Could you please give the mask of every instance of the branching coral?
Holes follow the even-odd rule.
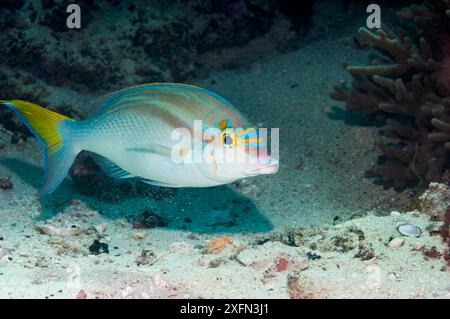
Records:
[[[346,66],[347,70],[354,79],[351,86],[344,82],[336,85],[331,95],[333,99],[346,102],[347,110],[351,112],[380,113],[385,116],[385,126],[382,132],[386,139],[380,146],[384,156],[384,162],[370,169],[369,173],[379,176],[385,181],[392,181],[395,188],[403,187],[413,181],[440,181],[445,171],[450,168],[449,158],[450,148],[450,94],[449,89],[450,25],[450,1],[441,0],[419,6],[411,6],[399,12],[399,18],[413,21],[418,34],[417,38],[408,36],[406,31],[399,30],[395,32],[384,25],[376,34],[364,28],[359,29],[360,36],[372,44],[377,50],[368,66]]]

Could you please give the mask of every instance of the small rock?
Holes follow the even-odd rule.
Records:
[[[103,236],[107,228],[108,224],[105,222],[99,224],[94,226],[95,232],[96,230],[97,235],[102,236]]]
[[[56,254],[59,256],[70,254],[75,255],[81,254],[85,254],[85,251],[83,247],[76,242],[72,241],[69,241],[61,239],[53,239],[48,241],[48,243],[56,246],[57,247]]]
[[[398,248],[402,246],[404,244],[405,240],[406,239],[400,238],[395,238],[391,240],[388,245],[390,246],[388,247],[394,248]]]
[[[152,211],[148,210],[146,210],[142,212],[140,218],[132,222],[133,228],[138,229],[147,228],[151,228],[164,227],[168,225],[168,222],[163,218]]]
[[[217,268],[227,263],[229,259],[225,257],[219,257],[221,258],[217,258],[210,261],[208,266],[211,268]]]
[[[220,238],[216,238],[207,242],[208,248],[208,252],[213,254],[217,254],[221,252],[225,247],[226,246],[233,243],[233,239],[229,236],[227,236]]]
[[[132,235],[132,238],[136,240],[141,240],[145,238],[148,234],[148,232],[144,230],[137,230],[139,231],[134,231]]]
[[[121,294],[123,298],[127,298],[134,290],[132,287],[128,286],[126,287],[121,292]]]
[[[324,113],[331,113],[332,112],[332,108],[329,106],[325,106],[327,107],[323,107],[322,110]]]
[[[127,220],[123,219],[119,219],[115,221],[115,224],[120,227],[127,227],[129,224]]]
[[[429,184],[428,188],[419,198],[419,204],[421,212],[432,216],[435,215],[444,216],[450,200],[450,187],[443,183],[437,183],[433,182]]]
[[[389,280],[394,281],[397,279],[394,273],[390,273],[387,277]]]
[[[87,299],[87,294],[84,289],[81,289],[78,293],[76,297],[76,299]]]
[[[441,234],[441,230],[438,224],[434,223],[433,223],[426,226],[426,230],[427,230],[430,236],[440,236]]]
[[[175,242],[169,246],[169,250],[173,253],[190,253],[194,252],[194,248],[189,244],[185,242]]]
[[[10,182],[10,177],[6,179],[0,179],[0,188],[3,190],[9,190],[13,188],[13,185],[11,181]]]
[[[47,234],[45,235],[64,237],[73,236],[77,236],[85,232],[85,230],[81,228],[74,226],[75,227],[58,228],[51,225],[41,224],[36,224],[35,227],[41,234]]]
[[[403,215],[399,212],[397,211],[392,211],[390,214],[391,217],[393,217],[397,218]]]
[[[149,250],[142,250],[139,256],[137,257],[136,262],[137,266],[148,265],[154,262],[156,258],[155,253]]]
[[[308,252],[307,255],[307,256],[309,260],[314,260],[312,261],[316,260],[321,259],[321,256],[317,254],[312,252]]]
[[[275,276],[278,273],[283,272],[287,270],[292,270],[301,271],[306,270],[309,266],[307,258],[301,259],[295,258],[289,255],[281,255],[276,258],[274,263],[267,270],[264,276],[268,278]]]
[[[99,240],[94,240],[93,244],[90,247],[89,245],[89,250],[92,254],[97,255],[104,253],[109,254],[109,248],[108,244],[100,242]]]
[[[286,270],[288,266],[289,262],[285,257],[281,257],[276,261],[275,265],[277,273],[278,272],[282,272]]]
[[[259,270],[257,271],[267,268],[269,266],[270,262],[268,259],[262,259],[264,260],[259,260],[251,262],[248,266],[255,270]]]
[[[167,286],[167,282],[166,281],[162,275],[158,273],[157,273],[152,276],[152,281],[155,288],[163,288]]]
[[[429,249],[424,248],[423,250],[423,254],[429,258],[438,259],[442,257],[442,253],[437,250],[436,246],[433,246]]]
[[[381,270],[379,266],[375,264],[374,264],[367,266],[366,270],[368,274],[367,277],[366,282],[366,286],[370,289],[377,289],[381,288]]]
[[[299,272],[294,272],[289,274],[287,280],[287,286],[290,299],[313,299],[317,298],[315,291],[316,289],[312,280],[303,274]]]

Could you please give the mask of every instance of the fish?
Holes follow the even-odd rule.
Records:
[[[43,145],[44,169],[44,184],[38,195],[44,196],[53,192],[67,175],[77,155],[82,151],[90,152],[96,161],[109,176],[119,179],[136,179],[149,184],[164,187],[209,187],[228,184],[240,179],[263,174],[275,174],[278,170],[278,159],[269,154],[267,140],[237,109],[232,103],[216,93],[193,85],[178,83],[147,83],[119,90],[105,95],[93,101],[90,106],[92,110],[88,116],[79,121],[28,101],[16,100],[1,100],[0,104],[14,111],[18,116]]]

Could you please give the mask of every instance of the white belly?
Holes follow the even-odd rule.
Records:
[[[106,143],[86,146],[86,150],[96,153],[106,158],[127,172],[135,176],[169,185],[172,187],[206,187],[215,186],[223,184],[222,182],[210,179],[204,176],[201,171],[200,165],[209,165],[200,163],[183,163],[179,164],[172,161],[170,157],[154,153],[129,151],[129,146],[108,142],[110,143]]]

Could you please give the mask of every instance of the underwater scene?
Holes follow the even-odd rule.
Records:
[[[450,0],[386,1],[322,0],[135,0],[0,0],[0,299],[343,299],[450,299]]]

